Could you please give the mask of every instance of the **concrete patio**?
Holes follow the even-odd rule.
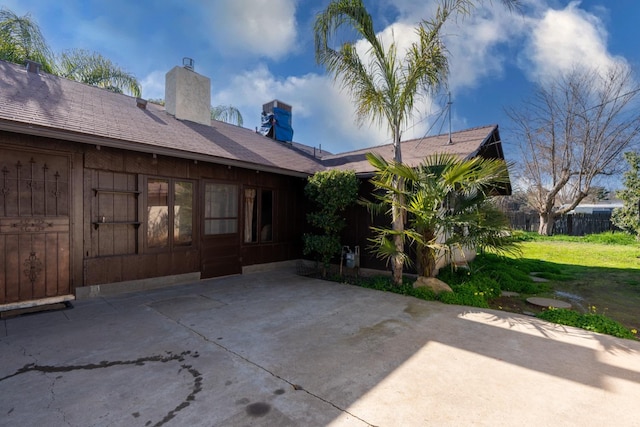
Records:
[[[447,426],[474,425],[485,426],[597,425],[640,426],[637,407],[640,394],[640,342],[613,338],[510,313],[422,301],[413,298],[297,276],[291,272],[284,270],[208,280],[159,290],[76,301],[72,309],[20,316],[0,321],[0,426]]]

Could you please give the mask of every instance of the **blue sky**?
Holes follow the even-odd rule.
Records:
[[[183,57],[194,58],[196,71],[212,79],[212,105],[231,104],[240,109],[247,128],[259,127],[262,104],[276,98],[293,106],[294,140],[336,153],[390,142],[386,129],[368,125],[357,127],[350,99],[314,61],[312,29],[315,15],[328,4],[328,0],[237,0],[221,1],[179,0],[142,1],[119,0],[67,0],[60,2],[45,0],[9,0],[0,3],[20,15],[28,13],[37,21],[47,41],[56,53],[72,47],[98,51],[141,80],[144,98],[164,98],[164,76],[173,66],[181,65]],[[453,98],[452,123],[453,130],[498,123],[500,127],[507,157],[515,155],[515,141],[510,140],[509,123],[505,108],[517,106],[532,93],[535,83],[546,80],[579,64],[603,67],[621,63],[635,69],[640,62],[639,39],[640,0],[522,0],[522,13],[512,13],[503,8],[499,0],[485,1],[485,5],[476,9],[472,16],[445,27],[446,42],[450,55],[449,89]],[[434,2],[427,0],[382,0],[366,2],[382,37],[388,41],[392,35],[399,44],[410,41],[416,23],[433,15]],[[413,120],[404,134],[406,139],[448,131],[448,125],[440,113],[446,102],[446,90],[421,102]]]

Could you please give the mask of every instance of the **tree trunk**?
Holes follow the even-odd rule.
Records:
[[[392,260],[393,276],[394,285],[402,286],[403,266],[404,263],[402,254],[404,253],[404,237],[400,233],[393,236],[396,253]],[[393,209],[393,216],[392,229],[397,232],[402,232],[404,229],[404,224],[402,211],[395,206]],[[395,197],[402,197],[399,195],[395,195]]]
[[[403,255],[404,253],[404,235],[401,234],[404,230],[404,212],[401,208],[405,202],[402,193],[404,182],[400,177],[396,176],[393,182],[396,191],[394,195],[394,204],[392,210],[392,228],[397,234],[394,235],[394,243],[397,255],[394,256],[392,262],[394,284],[398,286],[402,286],[402,279],[404,263]],[[396,124],[393,130],[394,152],[394,161],[398,163],[402,163],[401,145],[400,136],[400,127]]]
[[[428,247],[424,247],[421,252],[421,257],[420,264],[422,272],[422,276],[427,277],[436,277],[436,253],[434,249]]]
[[[555,218],[551,213],[545,213],[540,213],[539,216],[540,222],[538,232],[541,235],[551,236],[553,231],[553,227]]]
[[[436,266],[436,258],[437,254],[435,249],[433,247],[420,245],[417,249],[417,263],[418,273],[425,277],[435,277],[437,273]],[[435,242],[435,232],[429,231],[422,231],[424,242]]]

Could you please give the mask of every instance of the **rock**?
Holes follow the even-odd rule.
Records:
[[[501,296],[508,297],[515,297],[521,295],[517,292],[507,291],[501,291]]]
[[[420,276],[413,285],[414,288],[425,287],[432,290],[435,294],[439,294],[443,292],[453,292],[449,285],[442,281],[436,278]]]

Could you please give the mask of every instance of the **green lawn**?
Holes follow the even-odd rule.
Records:
[[[561,235],[553,238],[537,238],[532,241],[522,241],[522,258],[512,258],[508,263],[525,264],[535,261],[540,276],[551,279],[549,283],[550,289],[537,295],[560,298],[571,302],[576,310],[584,312],[593,311],[604,314],[631,329],[640,329],[640,244],[632,241],[625,244],[607,244],[588,241],[593,239],[585,238],[581,239],[569,238],[563,242]]]

